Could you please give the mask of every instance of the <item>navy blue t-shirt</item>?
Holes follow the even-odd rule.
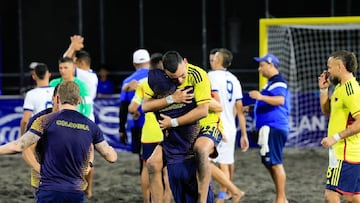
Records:
[[[41,178],[40,180],[39,189],[67,192],[79,192],[84,190],[87,185],[85,178],[85,171],[89,158],[91,143],[96,144],[104,141],[103,134],[97,125],[85,116],[75,110],[62,110],[58,112],[51,113],[41,116],[34,121],[29,131],[41,137],[41,142],[39,142],[43,151],[40,161],[41,166],[40,173]]]

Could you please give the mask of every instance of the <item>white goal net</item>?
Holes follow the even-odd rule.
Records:
[[[320,142],[323,137],[327,135],[327,117],[321,113],[319,103],[319,93],[317,79],[320,73],[327,68],[326,62],[330,53],[334,51],[344,49],[354,52],[360,60],[360,24],[325,24],[327,25],[318,24],[310,25],[306,24],[300,25],[277,25],[267,26],[267,52],[272,53],[279,57],[280,63],[280,71],[288,81],[292,96],[291,101],[291,131],[287,145],[290,146],[320,146]],[[359,70],[356,75],[359,80]]]

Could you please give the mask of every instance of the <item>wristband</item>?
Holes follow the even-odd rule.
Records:
[[[93,164],[90,160],[88,163],[89,163],[89,167],[92,168],[93,168]]]
[[[174,101],[171,95],[170,95],[166,97],[165,98],[168,105],[169,103],[169,105],[173,103],[174,103]]]
[[[320,93],[327,93],[328,92],[328,88],[320,88]]]
[[[175,127],[179,126],[178,122],[176,118],[172,118],[174,119],[171,119],[171,127]]]
[[[334,135],[333,136],[333,137],[337,143],[341,138],[340,135],[338,133]]]

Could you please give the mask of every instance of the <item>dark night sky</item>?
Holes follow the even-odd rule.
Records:
[[[79,33],[78,1],[74,0],[51,1],[45,0],[0,0],[0,60],[4,74],[27,72],[27,67],[31,61],[41,61],[48,64],[52,72],[57,72],[57,60],[69,45],[71,35]],[[83,16],[82,33],[85,38],[85,49],[91,53],[94,70],[103,62],[107,63],[113,73],[112,77],[118,86],[126,74],[120,71],[133,71],[132,62],[132,52],[141,46],[140,37],[139,12],[139,1],[135,0],[122,1],[110,0],[103,0],[103,9],[104,13],[103,24],[100,23],[100,0],[83,1]],[[164,52],[168,50],[177,50],[192,63],[201,66],[207,59],[207,53],[203,53],[202,32],[202,6],[200,0],[167,1],[162,0],[152,1],[144,0],[144,47],[151,52]],[[240,0],[208,0],[206,9],[207,51],[216,47],[226,47],[234,52],[233,70],[256,68],[257,64],[253,62],[252,57],[258,55],[259,42],[258,27],[259,18],[265,18],[265,0],[244,1]],[[360,15],[360,2],[352,0],[333,0],[334,9],[331,8],[332,0],[305,0],[299,1],[269,0],[269,12],[272,17],[316,17]],[[15,86],[22,83],[21,77],[17,76],[12,78],[4,78],[2,86],[5,91],[8,86]],[[18,18],[19,1],[22,5],[22,27],[18,23]],[[224,11],[222,16],[221,7],[221,1],[224,5]],[[101,24],[103,28],[104,38],[101,38]],[[250,78],[256,82],[256,77]]]

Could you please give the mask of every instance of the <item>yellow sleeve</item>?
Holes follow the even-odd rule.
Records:
[[[143,82],[140,84],[139,85],[136,90],[135,93],[135,94],[132,100],[134,103],[139,104],[141,105],[143,101],[144,97],[144,89],[145,83],[147,83],[147,81],[146,81],[144,82]]]
[[[152,98],[154,96],[154,92],[153,91],[150,87],[147,81],[146,82],[145,81],[143,85],[144,99],[145,97],[148,98]]]
[[[189,64],[189,69],[191,69],[191,71],[189,71],[193,74],[194,88],[194,96],[196,100],[197,105],[199,105],[205,103],[210,103],[211,97],[211,88],[210,81],[207,74],[204,70],[199,67],[193,66]]]
[[[360,104],[359,100],[360,96],[360,87],[354,78],[351,82],[351,85],[347,85],[350,87],[348,88],[346,89],[350,89],[351,88],[352,91],[348,91],[352,93],[350,94],[349,92],[346,98],[345,96],[344,102],[346,106],[349,110],[353,118],[360,114]],[[346,84],[348,84],[347,82]]]

